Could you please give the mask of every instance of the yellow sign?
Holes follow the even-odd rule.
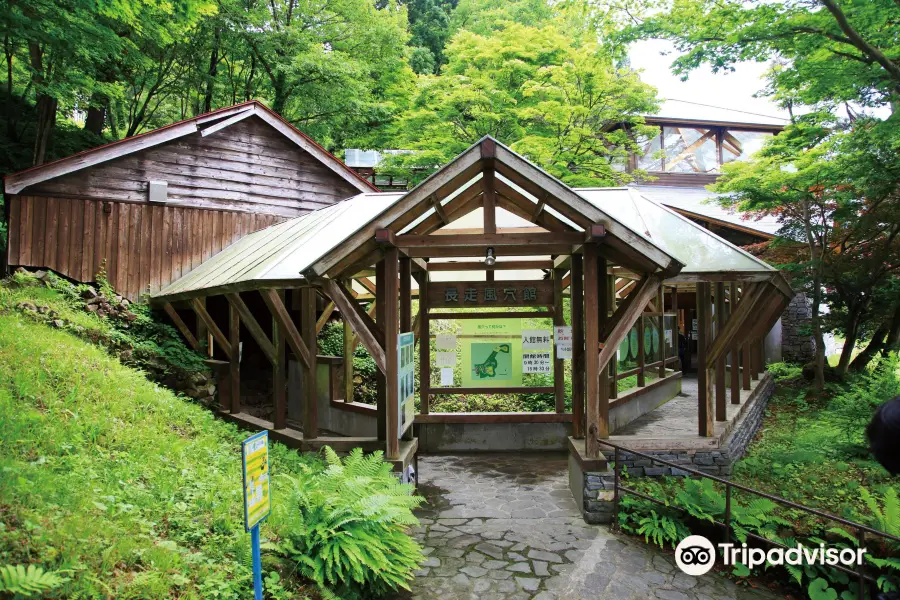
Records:
[[[242,446],[245,522],[246,531],[249,531],[259,524],[270,512],[270,495],[268,453],[268,440],[267,431],[263,431],[243,441]]]

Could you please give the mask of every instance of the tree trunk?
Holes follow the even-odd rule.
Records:
[[[107,102],[106,98],[95,92],[91,99],[91,103],[87,111],[86,121],[85,119],[84,129],[93,133],[98,136],[102,135],[102,131],[105,124],[106,116],[106,110]]]
[[[862,307],[847,307],[851,309],[845,327],[845,341],[836,370],[838,376],[843,377],[846,373],[851,362],[852,355],[859,335],[859,327],[862,310]]]
[[[849,369],[856,372],[864,370],[878,352],[883,348],[884,344],[885,338],[889,330],[889,325],[886,320],[877,328],[868,344],[853,360],[849,365]]]
[[[885,355],[891,352],[900,352],[900,303],[897,304],[891,323],[882,351],[882,353]]]
[[[44,163],[51,133],[56,123],[57,100],[40,91],[45,81],[43,58],[43,52],[39,44],[32,42],[29,46],[29,58],[33,72],[32,79],[37,90],[36,111],[37,112],[34,151],[33,156],[33,165],[39,165]]]
[[[209,67],[206,80],[203,110],[204,113],[211,112],[215,80],[217,73],[217,69],[219,61],[219,49],[221,33],[221,29],[217,27],[215,30],[213,46],[211,51]]]
[[[55,126],[58,101],[54,98],[42,94],[38,96],[36,108],[37,108],[37,117],[35,141],[33,159],[33,165],[39,165],[45,162],[50,139],[51,132]]]
[[[821,268],[817,266],[814,278],[814,286],[812,302],[812,324],[816,345],[816,349],[814,361],[815,369],[815,389],[820,391],[824,389],[825,348],[823,332],[822,332],[820,311],[821,293]]]

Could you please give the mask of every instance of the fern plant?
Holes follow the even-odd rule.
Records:
[[[23,598],[35,597],[57,588],[68,580],[55,572],[46,571],[35,565],[30,565],[26,567],[22,565],[2,565],[0,569],[0,592]]]
[[[409,589],[408,582],[424,558],[418,545],[408,534],[408,529],[419,524],[412,512],[424,500],[412,494],[413,486],[401,484],[380,452],[366,456],[360,449],[355,449],[342,461],[331,448],[325,447],[324,452],[327,467],[319,476],[301,481],[284,475],[283,480],[290,482],[289,498],[277,516],[283,538],[277,545],[278,550],[296,563],[301,574],[317,583],[328,595],[335,594],[343,598],[371,598],[400,588]]]

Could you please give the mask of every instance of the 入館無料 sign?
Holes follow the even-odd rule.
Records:
[[[523,330],[521,335],[522,345],[522,373],[551,373],[551,339],[549,330]]]
[[[495,306],[499,307],[522,306],[548,306],[553,304],[553,281],[535,281],[466,282],[452,282],[432,283],[428,288],[428,305],[434,307]]]
[[[270,488],[268,450],[268,436],[265,430],[250,437],[242,442],[242,453],[245,519],[245,527],[248,532],[259,524],[270,512]]]
[[[398,375],[399,381],[397,402],[399,415],[398,424],[398,437],[401,437],[412,424],[415,418],[414,397],[415,392],[414,375],[414,333],[399,333],[398,340],[399,362],[399,370]]]

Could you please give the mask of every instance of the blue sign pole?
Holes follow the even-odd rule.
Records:
[[[254,596],[255,600],[263,600],[263,589],[262,587],[260,545],[259,525],[258,524],[251,529],[252,562],[254,589]]]

